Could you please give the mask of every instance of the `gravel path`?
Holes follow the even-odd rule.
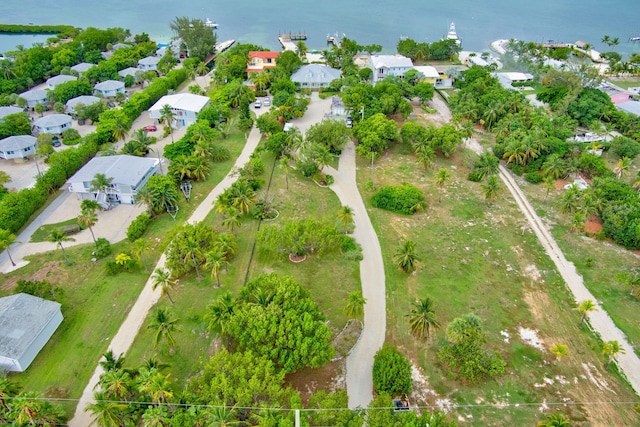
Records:
[[[366,408],[373,398],[373,387],[372,372],[374,355],[384,344],[386,329],[386,310],[385,279],[384,266],[380,244],[356,184],[355,145],[350,141],[345,147],[340,157],[338,172],[328,166],[324,171],[334,176],[335,182],[330,188],[336,193],[342,205],[350,206],[354,211],[355,230],[353,235],[356,241],[362,246],[363,258],[360,264],[360,274],[363,297],[367,300],[364,309],[364,327],[357,343],[348,355],[346,363],[346,380],[349,408],[354,409],[359,407]]]

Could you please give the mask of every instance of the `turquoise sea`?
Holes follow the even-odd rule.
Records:
[[[402,37],[409,37],[415,40],[432,42],[439,39],[447,32],[449,22],[455,22],[464,50],[485,51],[491,41],[503,38],[512,38],[540,42],[550,40],[565,42],[587,41],[600,51],[612,50],[599,42],[604,34],[620,38],[621,44],[614,49],[625,55],[640,51],[640,42],[633,43],[628,41],[630,37],[640,36],[640,0],[539,0],[535,1],[501,0],[459,0],[448,2],[429,0],[397,0],[393,2],[362,0],[288,0],[190,0],[184,1],[166,0],[0,0],[0,23],[69,24],[81,27],[93,26],[102,28],[118,26],[131,29],[132,33],[146,32],[158,42],[166,42],[173,36],[168,25],[175,16],[187,16],[215,20],[219,25],[218,40],[235,39],[241,42],[249,42],[273,49],[279,49],[277,38],[278,32],[304,32],[308,34],[308,46],[312,49],[324,49],[327,33],[343,33],[362,44],[382,44],[385,52],[394,52],[397,41]],[[11,51],[18,43],[28,47],[34,42],[46,40],[47,36],[0,36],[0,52]]]

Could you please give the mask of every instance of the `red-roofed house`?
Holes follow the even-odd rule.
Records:
[[[276,60],[280,53],[281,52],[255,51],[249,51],[249,62],[247,68],[247,73],[257,73],[261,72],[266,68],[274,68],[276,65]]]
[[[616,104],[624,103],[628,101],[629,101],[630,95],[627,93],[621,93],[613,95],[610,96],[613,103]]]

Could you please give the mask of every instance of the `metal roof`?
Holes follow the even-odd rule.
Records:
[[[138,64],[149,65],[157,65],[160,60],[160,58],[153,56],[149,56],[144,58],[143,58],[138,61]]]
[[[64,114],[52,114],[40,118],[34,121],[34,125],[41,128],[55,127],[63,125],[67,123],[71,123],[72,119],[71,116]]]
[[[146,71],[139,68],[133,67],[129,67],[122,70],[118,71],[118,75],[122,76],[120,77],[125,77],[128,75],[135,77],[135,74],[139,71]]]
[[[88,95],[82,95],[71,99],[66,102],[66,107],[70,109],[74,109],[76,105],[81,104],[85,105],[85,106],[93,104],[102,101],[99,97]]]
[[[436,68],[432,66],[413,66],[413,70],[414,69],[419,72],[425,76],[425,78],[438,78],[441,76],[440,75]]]
[[[77,80],[77,76],[63,75],[58,75],[48,79],[46,82],[48,86],[56,86],[60,84],[75,80]]]
[[[91,160],[67,181],[70,183],[85,182],[89,182],[93,180],[97,174],[103,174],[108,178],[112,178],[112,185],[122,184],[123,185],[130,185],[135,188],[150,170],[158,164],[158,159],[140,157],[125,155],[116,155],[114,156],[96,157]]]
[[[29,347],[60,309],[61,305],[57,302],[47,300],[24,293],[0,298],[0,355],[12,359],[19,359]]]
[[[33,146],[35,147],[37,140],[36,138],[30,135],[19,135],[17,136],[11,136],[0,140],[0,151],[6,152],[11,151],[20,151],[28,147]]]
[[[48,94],[46,90],[42,89],[33,89],[19,94],[19,98],[20,97],[28,101],[32,101],[39,100],[48,99]]]
[[[300,83],[307,82],[331,83],[330,82],[341,77],[341,71],[321,64],[310,64],[301,66],[291,77],[291,81]]]
[[[382,67],[391,68],[412,68],[413,64],[410,58],[400,55],[371,55],[371,59],[373,66],[377,69]]]
[[[124,88],[124,83],[120,81],[114,80],[106,80],[106,81],[99,83],[94,86],[94,89],[101,91],[105,91],[116,90],[120,88]]]
[[[83,62],[70,67],[70,69],[75,71],[81,74],[96,66],[96,64],[95,64]]]
[[[4,118],[5,116],[19,113],[24,112],[24,110],[18,107],[10,106],[0,106],[0,120]]]
[[[209,102],[209,98],[205,96],[191,94],[189,93],[179,93],[181,94],[168,95],[161,97],[148,111],[158,111],[162,109],[164,105],[169,105],[172,109],[195,112],[199,112]]]

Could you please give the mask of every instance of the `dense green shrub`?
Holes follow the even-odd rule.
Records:
[[[406,183],[399,186],[386,186],[380,189],[377,193],[373,195],[371,201],[374,206],[380,208],[403,214],[409,215],[413,214],[418,210],[425,207],[426,200],[421,190],[414,186]]]
[[[640,154],[640,143],[630,138],[622,136],[616,136],[611,140],[610,144],[611,150],[614,154],[620,158],[627,157],[633,159]]]
[[[14,293],[16,294],[21,293],[26,293],[41,298],[60,302],[60,297],[62,297],[65,290],[56,284],[53,284],[45,280],[39,281],[24,280],[20,279],[17,283]]]
[[[141,237],[145,232],[150,224],[152,219],[151,215],[147,212],[142,212],[132,221],[127,230],[127,237],[129,241],[134,241]]]
[[[374,358],[373,371],[373,381],[374,389],[377,394],[384,393],[394,396],[410,393],[412,388],[411,365],[407,358],[403,355],[394,347],[385,344],[376,354]]]
[[[8,230],[13,233],[17,233],[28,220],[33,213],[45,203],[47,197],[47,193],[41,190],[37,188],[28,189],[24,189],[17,192],[10,192],[4,196],[0,202],[0,228]]]
[[[112,250],[110,242],[105,238],[98,238],[96,240],[94,254],[97,258],[103,258],[111,254]]]
[[[537,171],[533,171],[526,174],[525,175],[525,179],[529,182],[533,184],[537,184],[543,181],[543,178],[541,174]]]

